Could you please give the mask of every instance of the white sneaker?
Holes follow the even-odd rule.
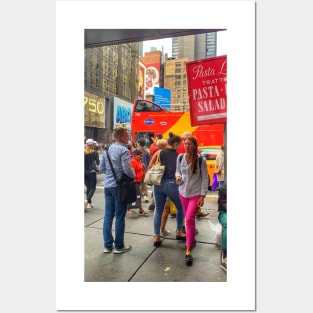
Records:
[[[91,203],[88,203],[87,205],[87,209],[91,209],[93,207]]]
[[[120,249],[116,249],[116,247],[113,252],[116,254],[119,254],[130,251],[131,250],[131,246],[130,245],[128,246],[124,245],[124,247]]]

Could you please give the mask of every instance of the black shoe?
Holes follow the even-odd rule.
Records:
[[[176,240],[181,240],[186,241],[186,237],[184,236],[185,237],[176,235]]]
[[[154,204],[150,204],[148,208],[149,211],[154,211],[155,207],[155,205]]]
[[[185,259],[186,263],[187,266],[191,266],[193,261],[193,259],[192,255],[185,255]]]
[[[158,247],[162,245],[160,244],[163,242],[159,241],[154,241],[154,247]]]

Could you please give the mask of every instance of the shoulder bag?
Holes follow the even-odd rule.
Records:
[[[111,161],[108,151],[106,151],[107,155],[113,175],[117,184],[118,192],[118,202],[122,205],[129,204],[135,202],[137,199],[136,186],[133,178],[131,178],[124,173],[122,175],[120,179],[118,180]]]
[[[144,183],[146,183],[149,185],[161,185],[161,181],[164,174],[165,168],[165,166],[160,164],[160,152],[154,165],[147,171],[144,179]]]

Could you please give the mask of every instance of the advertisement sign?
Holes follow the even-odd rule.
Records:
[[[145,99],[145,74],[146,68],[144,64],[140,62],[138,64],[137,81],[137,92],[138,96],[136,96],[140,99]]]
[[[171,90],[169,89],[157,87],[154,87],[154,101],[155,103],[160,105],[163,108],[170,109],[171,94]]]
[[[104,114],[105,110],[104,105],[104,97],[102,96],[97,95],[88,91],[84,91],[84,125],[87,126],[95,127],[100,128],[105,128],[105,123]]]
[[[186,66],[188,81],[188,91],[190,110],[191,126],[200,125],[222,123],[226,123],[227,117],[227,55],[224,56],[216,57],[194,61],[188,62],[187,61]]]
[[[114,97],[114,114],[113,112],[114,123],[113,128],[115,128],[118,126],[123,126],[130,130],[131,121],[132,117],[132,108],[133,104],[131,103],[116,97]]]
[[[160,63],[154,63],[152,64],[146,64],[145,83],[145,96],[154,95],[154,87],[159,87],[160,81]]]

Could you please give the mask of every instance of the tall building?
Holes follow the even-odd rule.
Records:
[[[113,104],[112,99],[115,97],[132,103],[138,96],[137,83],[137,76],[139,57],[139,42],[116,45],[84,49],[84,107],[84,115],[85,135],[101,142],[109,142],[109,136],[112,131],[112,108]]]
[[[171,89],[171,102],[170,111],[189,111],[188,88],[187,83],[186,66],[186,62],[188,62],[188,58],[180,58],[176,59],[170,58],[164,62],[164,88]]]
[[[188,58],[190,61],[202,59],[216,56],[216,41],[217,33],[213,31],[212,33],[208,33],[193,35],[172,38],[172,58]]]

